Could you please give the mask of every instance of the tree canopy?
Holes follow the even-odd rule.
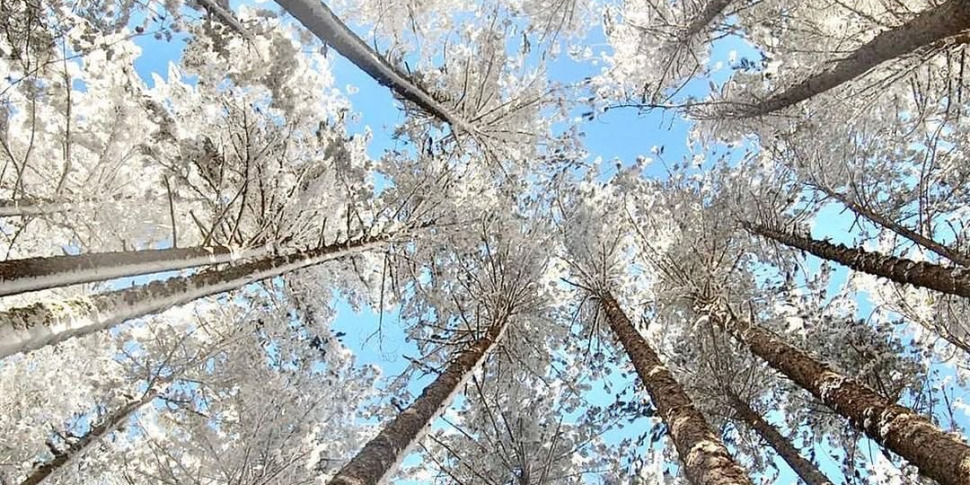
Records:
[[[970,99],[969,90],[970,0],[497,0],[287,0],[247,2],[216,0],[0,0],[0,484],[151,484],[240,485],[413,483],[477,485],[614,484],[970,484]],[[394,333],[403,345],[382,345]]]

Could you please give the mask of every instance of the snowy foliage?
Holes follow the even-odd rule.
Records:
[[[340,484],[353,462],[382,463],[381,476],[424,483],[500,484],[679,483],[720,469],[726,484],[792,482],[967,483],[970,365],[970,175],[966,62],[970,21],[968,0],[751,1],[743,0],[509,0],[486,2],[371,0],[326,2],[359,38],[351,66],[286,12],[269,3],[214,0],[49,0],[0,3],[0,367],[0,484]],[[426,421],[393,427],[413,414],[402,409],[437,402]],[[373,364],[371,342],[397,337],[402,343]],[[440,105],[447,117],[407,95],[409,89]],[[381,452],[381,429],[403,446]],[[398,72],[402,81],[387,82],[372,65]],[[368,121],[400,110],[385,126]],[[431,397],[438,379],[455,384]],[[358,67],[382,84],[350,75]],[[347,327],[370,338],[348,339]]]

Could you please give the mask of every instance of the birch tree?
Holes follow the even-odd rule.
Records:
[[[219,305],[214,302],[196,306],[196,313],[186,312],[148,321],[120,333],[129,337],[128,350],[120,360],[129,377],[149,390],[116,398],[123,406],[107,405],[103,418],[92,414],[93,424],[75,439],[69,436],[63,448],[58,440],[50,441],[51,457],[43,456],[26,480],[70,484],[102,479],[111,483],[134,479],[203,483],[212,480],[237,480],[246,483],[295,483],[333,472],[332,463],[338,462],[363,437],[352,425],[360,402],[369,398],[375,377],[369,368],[354,369],[351,355],[327,327],[326,315],[307,311],[307,307],[293,298],[253,291],[240,293],[234,304]],[[241,385],[237,377],[257,375],[250,383]],[[143,380],[144,372],[152,373],[150,379]]]
[[[278,3],[323,42],[347,58],[376,81],[394,91],[403,98],[415,104],[432,116],[449,125],[459,133],[474,134],[472,126],[464,119],[445,106],[372,49],[348,27],[324,3],[299,0],[283,0]]]
[[[130,319],[144,316],[203,297],[220,293],[345,256],[356,251],[379,249],[391,235],[363,236],[365,237],[292,254],[266,258],[221,270],[208,271],[189,276],[178,277],[121,290],[104,293],[87,298],[63,302],[41,302],[30,306],[10,309],[4,312],[0,319],[3,323],[3,356],[30,351],[74,337],[104,330]]]
[[[140,275],[226,263],[243,256],[228,246],[200,247],[98,253],[17,259],[0,262],[0,296],[12,295],[25,292]]]

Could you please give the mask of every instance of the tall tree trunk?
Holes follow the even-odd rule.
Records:
[[[113,252],[28,258],[15,260],[0,261],[0,297],[25,292],[91,282],[225,263],[255,253],[251,251],[240,252],[224,246],[214,246]]]
[[[868,437],[907,460],[918,468],[921,474],[938,481],[942,485],[965,485],[970,483],[970,447],[955,436],[943,431],[922,416],[905,407],[891,402],[866,386],[837,372],[769,332],[737,316],[725,307],[706,308],[712,324],[729,333],[772,367],[809,392],[823,403],[848,419],[855,428],[865,433]]]
[[[970,268],[970,257],[956,251],[894,221],[856,202],[849,197],[819,184],[813,184],[817,189],[838,201],[854,213],[866,218],[887,229],[957,264]]]
[[[278,4],[327,45],[333,48],[382,85],[386,86],[405,99],[414,103],[429,114],[450,125],[453,130],[474,134],[474,130],[467,122],[414,83],[371,48],[350,29],[320,0],[277,0]]]
[[[750,484],[746,471],[737,464],[719,438],[711,429],[700,411],[695,408],[690,398],[622,310],[610,292],[604,292],[599,297],[602,309],[613,332],[630,358],[658,413],[665,423],[682,463],[685,476],[693,485],[736,484]]]
[[[485,358],[492,347],[499,341],[506,329],[508,317],[502,316],[488,328],[484,336],[453,358],[443,373],[424,389],[421,395],[397,416],[348,463],[330,480],[329,485],[375,485],[387,479],[416,442],[420,440],[435,418],[445,410],[453,396]]]
[[[833,63],[829,69],[814,75],[750,108],[741,110],[738,114],[743,117],[753,117],[768,114],[788,107],[827,91],[864,74],[875,66],[884,62],[913,52],[923,47],[940,42],[949,37],[955,36],[970,28],[970,0],[950,0],[940,6],[926,10],[901,26],[882,32],[847,56]]]
[[[776,451],[776,452],[807,485],[833,485],[828,479],[814,464],[802,457],[798,450],[773,426],[765,420],[746,403],[733,393],[728,390],[726,397],[730,406],[735,412],[737,417],[748,427],[753,430]]]
[[[360,251],[379,247],[389,239],[388,235],[364,237],[346,242],[274,257],[268,257],[236,266],[153,282],[127,289],[112,291],[85,298],[51,302],[41,302],[0,312],[0,358],[20,352],[27,352],[60,342],[72,337],[91,334],[106,329],[130,319],[148,315],[207,296],[239,288],[247,284],[271,278]]]
[[[141,408],[153,400],[159,393],[157,389],[152,389],[141,398],[132,401],[123,407],[104,417],[99,423],[92,425],[86,434],[63,450],[56,451],[51,460],[37,467],[33,471],[20,485],[37,485],[67,465],[75,458],[91,446],[95,445],[109,433],[120,427],[131,416]]]
[[[918,262],[905,258],[884,255],[879,253],[818,240],[762,225],[743,223],[744,227],[751,232],[776,241],[787,246],[803,250],[821,258],[839,263],[852,269],[876,276],[887,278],[895,282],[926,288],[949,294],[970,298],[970,271],[960,268],[948,268],[928,262]]]

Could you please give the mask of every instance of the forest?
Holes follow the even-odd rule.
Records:
[[[97,0],[0,0],[0,485],[319,485],[786,484],[970,485],[970,71],[970,0]]]

